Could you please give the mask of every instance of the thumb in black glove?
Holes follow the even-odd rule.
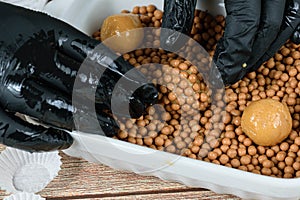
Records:
[[[63,22],[44,14],[0,2],[0,8],[0,60],[0,143],[10,146],[30,151],[46,151],[69,148],[73,141],[70,135],[61,129],[82,131],[110,136],[115,135],[119,129],[111,110],[111,103],[114,87],[120,78],[125,79],[127,84],[120,86],[118,95],[119,103],[114,110],[116,115],[128,117],[138,117],[142,115],[148,105],[155,103],[157,96],[157,91],[154,85],[148,83],[144,76],[136,70],[129,75],[125,74],[134,67],[104,46],[74,28]],[[48,129],[44,127],[31,125],[17,118],[14,113],[25,114],[51,127]],[[89,124],[99,124],[102,130],[97,130],[98,125],[90,128]],[[121,108],[129,103],[129,112]],[[84,62],[87,70],[79,70]],[[86,94],[95,91],[93,98]],[[74,82],[79,82],[77,88],[73,88]],[[74,115],[79,116],[74,123]],[[86,105],[94,105],[93,109]],[[92,50],[97,46],[97,51]],[[97,113],[92,113],[95,108]],[[136,91],[131,90],[138,87]]]

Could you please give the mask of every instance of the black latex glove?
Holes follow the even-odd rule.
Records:
[[[235,83],[244,77],[246,73],[256,70],[261,64],[269,58],[291,37],[295,43],[300,43],[300,37],[298,24],[300,24],[299,12],[300,12],[299,0],[225,0],[225,5],[227,14],[225,31],[224,35],[218,43],[214,57],[214,61],[220,72],[225,85],[229,85]],[[184,21],[185,12],[191,12],[189,16],[193,15],[192,9],[195,9],[195,1],[187,1],[189,0],[177,1],[165,0],[164,15],[162,27],[178,31],[188,35],[190,30],[193,18],[189,17]],[[181,42],[176,41],[179,37],[172,37],[177,35],[171,31],[164,31],[161,40],[162,45],[169,47],[173,45],[175,50]],[[213,71],[214,77],[219,77]],[[175,10],[178,6],[178,11]]]
[[[250,1],[240,0],[225,0],[225,4],[227,13],[225,32],[223,38],[219,41],[216,52],[214,56],[214,60],[222,75],[225,85],[233,84],[243,78],[246,73],[256,70],[261,64],[274,55],[274,54],[293,34],[297,35],[297,27],[300,22],[300,9],[299,0],[290,0],[286,1],[282,0],[254,0]],[[296,36],[295,41],[297,42],[298,37]]]
[[[160,42],[161,40],[161,45],[164,49],[172,51],[176,51],[182,47],[188,41],[184,40],[188,37],[182,37],[184,33],[184,35],[189,35],[191,31],[193,24],[194,17],[194,13],[196,6],[197,0],[164,0],[164,12],[162,24],[162,28]]]
[[[300,1],[298,0],[290,0],[286,2],[286,8],[282,26],[281,27],[280,31],[275,40],[268,49],[263,55],[260,59],[255,59],[258,60],[252,67],[248,69],[248,72],[254,71],[258,69],[261,65],[262,64],[273,56],[285,43],[289,38],[293,43],[298,44],[300,44]]]
[[[122,76],[126,84],[119,86],[117,96],[119,102],[115,105],[116,115],[128,117],[139,117],[143,114],[147,106],[155,102],[157,98],[157,91],[153,84],[148,84],[144,76],[136,71],[130,75],[124,74],[134,68],[120,57],[116,60],[117,56],[103,45],[94,52],[93,49],[100,43],[67,24],[45,14],[0,2],[0,98],[0,143],[17,148],[32,151],[47,151],[67,148],[72,144],[73,140],[69,134],[64,130],[79,130],[103,135],[102,131],[84,125],[94,123],[99,123],[105,135],[114,136],[119,128],[112,115],[111,108],[111,99],[115,84]],[[15,113],[25,114],[52,128],[47,128],[30,124],[16,117]],[[76,101],[83,102],[76,107],[72,103],[72,93],[75,80],[79,82],[80,87],[77,92]],[[96,101],[96,115],[91,114],[91,109],[84,103]],[[90,70],[78,71],[85,59],[89,60]],[[95,88],[96,92],[93,99],[86,98],[84,94]],[[78,122],[74,123],[73,114],[79,113],[81,117]],[[132,91],[126,86],[134,86],[138,87],[137,91]],[[131,116],[123,107],[129,104]],[[98,72],[103,72],[101,78]]]

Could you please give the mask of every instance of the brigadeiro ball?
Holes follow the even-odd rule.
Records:
[[[277,144],[281,142],[287,138],[292,129],[292,119],[288,107],[284,104],[278,101],[271,99],[263,99],[251,103],[248,107],[246,107],[243,114],[241,123],[242,129],[248,137],[252,139],[257,145],[266,146],[272,146]]]
[[[138,15],[130,14],[120,14],[111,16],[105,19],[101,28],[101,38],[104,43],[109,47],[114,50],[120,53],[126,53],[130,51],[134,50],[139,46],[142,41],[144,36],[144,32],[142,28],[143,27]]]

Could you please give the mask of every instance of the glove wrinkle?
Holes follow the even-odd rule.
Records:
[[[187,42],[185,37],[181,34],[189,35],[192,28],[194,16],[194,12],[196,7],[197,0],[164,0],[164,12],[162,24],[161,36],[160,40],[161,42],[161,46],[165,49],[174,52],[180,49]]]
[[[246,70],[242,66],[247,62],[250,57],[253,50],[253,45],[257,31],[259,27],[261,14],[261,1],[259,0],[246,1],[240,0],[225,0],[226,12],[227,12],[226,23],[225,31],[223,37],[219,41],[217,45],[216,51],[213,59],[220,72],[225,85],[229,85],[233,84],[242,78],[246,74]]]
[[[0,108],[0,142],[9,146],[29,151],[33,152],[38,151],[51,151],[56,150],[65,149],[71,146],[73,142],[72,138],[67,132],[60,130],[51,128],[47,129],[41,126],[37,126],[27,123],[10,113],[5,112],[1,106]]]
[[[269,48],[276,38],[280,30],[284,15],[286,1],[284,0],[266,0],[262,1],[262,13],[261,17],[260,28],[258,29],[256,37],[253,46],[253,50],[251,54],[251,56],[247,62],[247,73],[251,72],[256,70],[253,66]]]
[[[298,24],[297,28],[293,34],[292,38],[291,36],[291,41],[296,44],[298,44],[296,45],[300,44],[300,27]]]
[[[265,53],[255,64],[252,68],[252,70],[257,70],[262,64],[268,60],[291,38],[297,29],[300,23],[300,0],[287,0],[286,3],[284,16],[282,25],[280,30],[276,38],[268,49]]]

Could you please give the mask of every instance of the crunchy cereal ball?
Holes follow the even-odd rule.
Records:
[[[105,19],[101,28],[101,39],[107,46],[116,51],[123,54],[136,49],[142,41],[144,36],[144,32],[142,28],[142,24],[138,15],[130,14],[120,14],[116,15],[112,15]],[[115,37],[108,39],[113,36]]]
[[[251,103],[248,107],[246,107],[243,114],[241,123],[242,129],[248,136],[250,138],[258,145],[265,146],[272,146],[277,144],[281,142],[288,136],[292,129],[292,119],[288,107],[280,102],[272,99],[263,99]]]

